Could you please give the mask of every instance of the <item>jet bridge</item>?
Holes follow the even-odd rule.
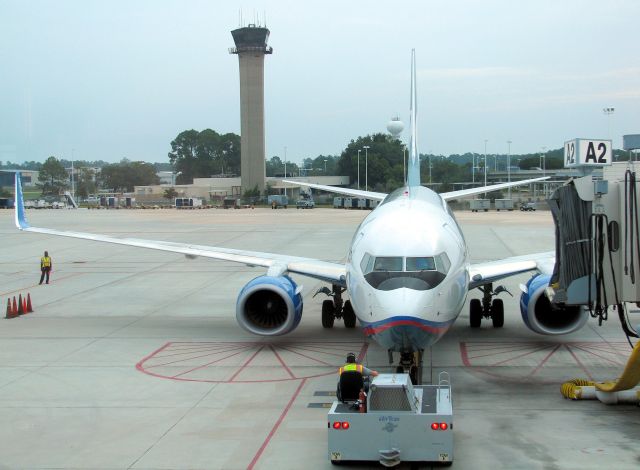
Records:
[[[629,162],[612,164],[611,141],[576,139],[565,143],[565,166],[580,168],[584,176],[570,181],[555,191],[549,201],[556,228],[556,264],[546,294],[552,303],[559,305],[581,305],[589,309],[592,317],[597,318],[600,325],[608,319],[609,313],[615,311],[633,350],[622,374],[617,380],[599,383],[576,378],[562,385],[561,390],[564,398],[577,399],[597,398],[607,404],[629,402],[640,404],[640,341],[634,347],[630,338],[639,338],[629,319],[626,307],[628,303],[640,303],[640,179],[636,175],[636,163],[630,157]],[[625,149],[630,152],[640,150],[640,135],[624,136]],[[602,167],[602,177],[594,176],[593,167]]]

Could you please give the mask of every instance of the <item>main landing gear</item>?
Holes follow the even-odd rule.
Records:
[[[354,328],[356,325],[356,316],[352,306],[350,300],[343,301],[342,294],[346,289],[334,283],[332,292],[326,286],[321,288],[315,293],[313,298],[321,292],[334,299],[330,300],[324,300],[322,304],[322,326],[325,328],[332,328],[334,324],[334,319],[343,319],[346,328]]]
[[[475,328],[480,327],[482,318],[491,319],[494,328],[501,328],[504,324],[504,307],[502,299],[493,299],[493,297],[503,292],[507,292],[511,296],[513,295],[503,286],[498,286],[494,291],[491,283],[478,287],[483,294],[482,300],[473,298],[470,302],[470,327]]]
[[[396,369],[396,373],[401,374],[409,374],[411,380],[414,385],[422,385],[423,357],[424,350],[420,350],[415,352],[404,352],[400,353],[400,362]],[[393,351],[388,350],[389,363],[393,365]]]

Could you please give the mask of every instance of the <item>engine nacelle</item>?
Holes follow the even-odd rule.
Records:
[[[528,328],[539,334],[552,335],[559,335],[571,333],[583,327],[589,318],[589,313],[581,306],[559,306],[551,303],[545,293],[545,289],[549,286],[550,276],[539,274],[530,279],[526,286],[526,292],[522,293],[520,300],[520,308],[523,320]]]
[[[302,316],[303,302],[297,285],[289,276],[260,276],[250,281],[240,292],[237,300],[236,313],[237,320],[241,327],[254,334],[266,336],[275,336],[292,332],[298,325]]]

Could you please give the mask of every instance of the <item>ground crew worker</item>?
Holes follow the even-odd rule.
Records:
[[[41,285],[46,275],[46,284],[49,284],[49,280],[50,272],[52,268],[52,262],[49,256],[47,251],[45,250],[44,255],[41,259],[41,265],[40,263],[41,271],[41,276],[39,284]]]
[[[377,371],[369,369],[366,367],[356,363],[356,357],[355,353],[349,353],[346,358],[346,364],[339,368],[339,375],[347,371],[355,371],[359,372],[364,376],[372,376],[374,377],[378,375]]]
[[[368,368],[356,363],[356,355],[353,353],[349,353],[346,358],[346,363],[344,366],[340,367],[338,372],[340,377],[337,387],[337,396],[340,401],[358,400],[358,395],[360,391],[367,392],[369,385],[368,380],[363,380],[367,377],[373,376],[374,377],[378,375],[377,371],[369,369]],[[359,373],[363,379],[354,381],[352,377],[343,383],[343,379],[342,374],[346,372],[354,372]]]

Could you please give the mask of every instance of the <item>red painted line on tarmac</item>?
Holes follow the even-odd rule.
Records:
[[[204,368],[228,358],[235,356],[244,352],[245,352],[245,350],[241,350],[228,356],[220,358],[216,360],[196,367],[186,371],[182,372],[171,377],[171,378],[175,379],[179,377],[190,373],[196,370]]]
[[[363,361],[366,355],[366,353],[368,349],[369,344],[368,343],[364,343],[361,348],[361,350],[358,356],[358,357],[357,361],[360,363]]]
[[[544,365],[548,360],[548,359],[563,345],[559,344],[550,352],[549,353],[541,362],[528,376],[532,376],[536,374]]]
[[[526,345],[517,348],[511,349],[495,350],[497,351],[490,352],[486,354],[482,354],[473,356],[469,356],[469,359],[474,359],[483,357],[496,356],[503,354],[529,350],[531,349],[531,345]]]
[[[474,343],[471,349],[475,352],[482,352],[489,351],[498,350],[502,349],[506,347],[515,347],[528,345],[529,347],[532,346],[528,343],[504,343],[504,344],[500,346],[492,345],[489,347],[482,347],[482,346]]]
[[[301,390],[305,384],[307,379],[302,379],[299,385],[277,421],[273,427],[265,440],[253,458],[251,462],[247,468],[247,470],[252,470],[258,461],[267,446],[286,416],[295,400],[299,394]]]
[[[290,369],[285,363],[272,345],[268,345],[278,360],[286,371],[287,371],[291,378],[296,378],[295,376]]]
[[[466,343],[462,342],[460,343],[459,343],[462,361],[466,368],[467,367],[471,367],[471,365],[469,361],[467,350]]]
[[[492,364],[492,366],[498,366],[516,359],[530,355],[541,351],[549,348],[552,345],[547,345],[542,347],[538,347],[538,348],[523,354],[518,355],[502,361]]]
[[[262,350],[265,346],[261,346],[239,369],[240,370],[236,371],[228,381],[229,382],[233,382],[233,381],[248,365]]]
[[[283,346],[279,346],[283,349],[294,354],[296,354],[324,365],[332,367],[335,367],[335,365],[326,362],[310,356],[301,353],[289,348]]]
[[[165,358],[173,356],[183,356],[183,360],[191,359],[197,357],[192,355],[204,352],[209,352],[204,356],[215,354],[220,354],[233,351],[240,349],[247,349],[247,347],[238,346],[238,347],[229,348],[223,349],[218,349],[214,350],[207,348],[196,350],[191,350],[176,352],[169,354],[156,355],[153,359],[160,358]],[[166,351],[169,352],[174,350],[170,348]],[[202,356],[196,356],[199,357],[204,357]]]
[[[147,372],[142,366],[143,363],[147,360],[151,358],[156,354],[162,351],[166,348],[172,343],[168,342],[162,346],[145,357],[140,361],[135,366],[137,370],[143,372],[147,373]],[[153,375],[155,374],[150,374]]]
[[[154,368],[173,364],[181,362],[184,362],[184,358],[181,359],[164,363],[150,365],[147,367],[151,368]],[[189,357],[189,359],[196,359],[213,355],[213,354],[217,354],[220,353],[216,351],[216,352]]]
[[[589,349],[574,345],[575,348],[580,350],[589,354],[591,354],[604,360],[612,363],[615,365],[621,366],[625,364],[623,364],[619,362],[612,359],[610,359],[601,355],[589,350]]]
[[[325,347],[325,350],[319,349],[306,348],[301,346],[295,346],[296,350],[297,349],[303,350],[311,352],[320,353],[327,355],[339,357],[343,357],[346,353],[333,353],[327,352]]]
[[[573,357],[576,362],[580,367],[586,374],[588,376],[589,380],[593,381],[593,378],[591,374],[584,364],[582,363],[571,349],[568,344],[564,344],[566,348]]]

